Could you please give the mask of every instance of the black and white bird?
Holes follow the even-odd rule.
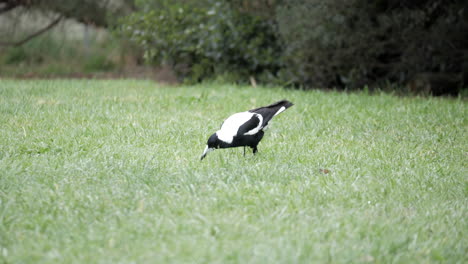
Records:
[[[245,146],[252,147],[254,155],[257,151],[257,146],[263,137],[264,133],[269,121],[274,117],[293,105],[292,103],[286,100],[282,100],[267,106],[261,107],[247,111],[233,114],[224,121],[220,129],[209,138],[205,149],[201,157],[201,161],[211,151],[215,149],[221,148],[244,147],[244,156],[245,154]]]

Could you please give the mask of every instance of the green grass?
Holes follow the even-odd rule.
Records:
[[[0,263],[418,263],[466,263],[468,250],[467,103],[461,99],[398,97],[386,94],[344,93],[316,91],[303,92],[272,88],[255,88],[213,84],[185,87],[160,87],[149,81],[105,81],[83,80],[28,81],[0,80]],[[199,159],[208,138],[229,114],[267,104],[285,97],[296,105],[275,118],[260,145],[258,155],[242,155],[242,148],[213,151],[201,163]]]

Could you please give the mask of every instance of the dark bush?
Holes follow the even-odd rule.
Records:
[[[277,17],[281,35],[286,46],[283,55],[285,66],[281,75],[301,85],[311,86],[359,88],[365,85],[378,85],[388,81],[402,85],[419,73],[425,72],[444,73],[463,73],[463,62],[467,52],[468,42],[467,10],[463,1],[422,0],[414,1],[382,0],[378,1],[358,0],[291,0],[279,7]]]
[[[421,0],[415,1],[393,0],[330,0],[326,1],[318,0],[200,0],[171,1],[167,0],[143,0],[138,2],[138,12],[122,20],[122,31],[143,47],[148,60],[158,64],[169,64],[183,76],[188,76],[194,81],[230,73],[240,79],[247,80],[249,76],[255,76],[259,81],[275,82],[308,88],[315,87],[336,87],[354,89],[366,86],[375,87],[389,82],[403,85],[423,72],[425,76],[432,74],[456,76],[452,80],[466,80],[468,64],[468,8],[463,0]],[[461,81],[457,81],[455,86],[459,88]],[[437,86],[444,85],[437,81]],[[445,79],[432,77],[430,79]]]

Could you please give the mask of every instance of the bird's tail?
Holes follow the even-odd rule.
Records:
[[[294,105],[294,104],[287,100],[281,100],[275,103],[265,106],[254,109],[248,111],[256,113],[264,109],[268,109],[277,110],[281,109],[281,107],[284,107],[286,109]],[[276,111],[275,112],[276,114]]]
[[[260,114],[263,118],[262,127],[265,127],[271,119],[293,105],[294,104],[286,100],[282,100],[277,102],[276,102],[267,106],[261,107],[254,109],[248,111],[250,112]]]

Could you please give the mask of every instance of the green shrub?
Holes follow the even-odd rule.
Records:
[[[84,70],[87,72],[91,72],[110,71],[112,70],[117,66],[104,55],[106,54],[94,54],[89,56],[89,57],[84,64]]]
[[[145,50],[147,59],[156,64],[169,64],[182,76],[194,81],[219,76],[238,76],[242,81],[253,75],[257,80],[305,87],[337,87],[351,89],[360,89],[366,85],[371,89],[376,86],[394,83],[401,87],[420,73],[436,73],[468,76],[467,52],[468,40],[468,12],[462,0],[426,0],[418,1],[388,0],[371,1],[367,0],[288,0],[204,0],[198,1],[140,0],[138,4],[138,11],[122,20],[122,31]]]
[[[27,61],[28,57],[28,55],[23,47],[16,47],[15,48],[11,48],[7,50],[7,51],[3,57],[2,62],[8,65],[12,65],[21,63]]]
[[[280,67],[279,59],[281,51],[276,39],[272,22],[257,15],[241,11],[233,7],[229,1],[219,1],[209,0],[170,1],[166,0],[160,1],[144,0],[138,2],[139,11],[123,19],[122,32],[141,45],[145,50],[147,58],[151,63],[171,65],[182,77],[192,81],[196,81],[229,72],[234,72],[246,80],[250,75],[259,77],[277,74],[276,73]]]
[[[23,64],[38,65],[44,63],[44,62],[57,61],[76,57],[76,44],[72,45],[55,37],[51,34],[45,34],[33,39],[20,46],[16,47],[15,46],[6,48],[3,52],[2,60],[4,64],[11,65]]]
[[[0,73],[4,76],[57,76],[84,73],[105,72],[115,70],[122,63],[119,56],[123,49],[120,41],[112,36],[107,36],[103,41],[92,35],[86,44],[83,39],[68,39],[54,32],[49,32],[45,34],[33,39],[18,47],[14,47],[6,48],[0,51],[0,65],[1,69]]]
[[[61,50],[60,44],[49,35],[43,35],[32,40],[22,45],[17,47],[13,46],[5,49],[3,59],[3,63],[8,65],[23,64],[37,64],[42,62],[47,59],[58,59],[60,56],[59,52],[57,52]]]

